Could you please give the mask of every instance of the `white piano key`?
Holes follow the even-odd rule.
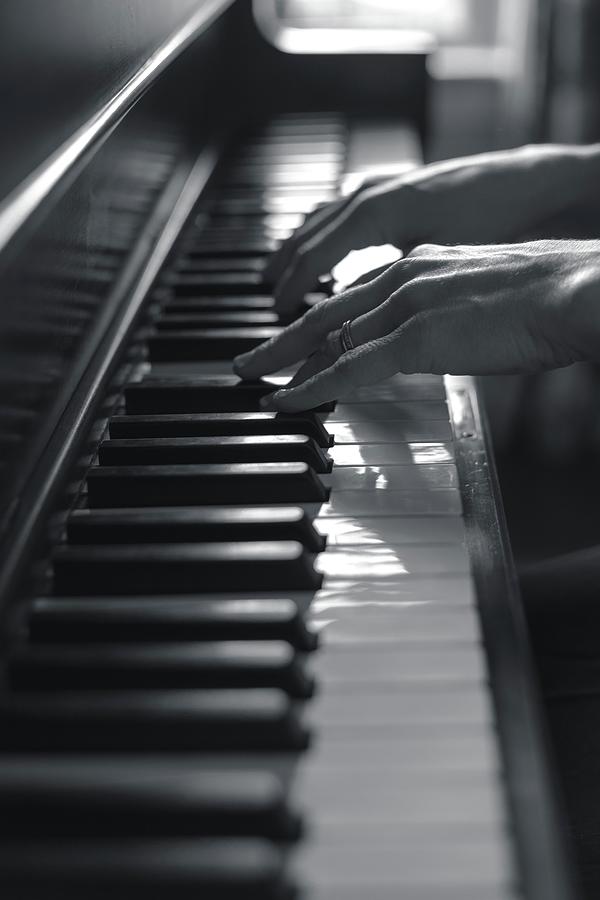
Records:
[[[315,523],[320,533],[327,537],[329,545],[346,545],[373,544],[378,545],[455,543],[462,544],[465,540],[464,520],[460,516],[448,517],[437,517],[427,516],[419,517],[381,516],[379,517],[333,518],[317,518]]]
[[[468,840],[455,837],[451,828],[437,838],[432,834],[411,833],[409,828],[394,830],[384,828],[367,830],[356,829],[341,826],[336,829],[319,830],[302,842],[293,856],[293,866],[300,876],[310,898],[327,897],[330,889],[342,889],[347,898],[346,888],[362,888],[362,897],[380,898],[381,888],[394,888],[396,900],[413,900],[408,890],[417,889],[441,890],[440,899],[447,900],[451,889],[475,888],[477,900],[485,896],[483,890],[505,890],[501,897],[510,897],[509,886],[512,882],[512,862],[507,851],[506,841],[500,827],[485,834],[478,834],[474,829]],[[429,900],[430,894],[422,892],[420,900]]]
[[[496,885],[477,885],[465,887],[461,885],[457,887],[439,886],[409,887],[396,885],[386,886],[379,885],[375,896],[371,887],[365,889],[364,885],[351,884],[323,886],[312,886],[302,892],[303,900],[365,900],[366,895],[376,900],[399,900],[399,890],[402,889],[401,900],[515,900],[516,896],[511,886],[504,883]]]
[[[388,443],[394,444],[407,442],[426,441],[450,441],[452,437],[450,424],[443,419],[428,421],[406,419],[394,421],[378,421],[336,422],[327,420],[326,425],[327,429],[334,437],[337,445],[355,444]]]
[[[410,645],[399,643],[395,645],[375,643],[358,647],[354,644],[335,642],[333,634],[329,632],[318,660],[310,659],[309,663],[323,683],[332,684],[340,683],[375,686],[380,683],[396,684],[443,683],[477,684],[487,679],[486,667],[480,647],[472,644],[418,644]]]
[[[306,764],[350,768],[359,776],[364,769],[384,771],[393,778],[397,769],[403,772],[456,771],[487,773],[492,777],[500,770],[496,744],[496,736],[488,721],[468,722],[468,709],[464,714],[459,707],[455,719],[447,708],[453,703],[453,698],[447,698],[445,719],[440,715],[440,722],[433,725],[428,721],[423,727],[407,722],[405,727],[375,721],[363,727],[362,723],[356,726],[336,724],[336,720],[330,725],[325,711],[317,710],[314,721],[316,731]],[[367,710],[367,721],[371,718]]]
[[[439,376],[408,376],[398,375],[385,381],[353,389],[349,394],[342,394],[339,398],[341,402],[365,403],[405,400],[445,400],[446,394],[443,379]]]
[[[460,545],[438,545],[427,546],[414,545],[339,547],[331,547],[317,557],[317,569],[325,575],[328,581],[335,578],[364,580],[369,579],[376,584],[379,580],[396,579],[404,576],[421,575],[468,574],[470,570],[469,557],[465,547]]]
[[[335,492],[353,490],[372,492],[386,490],[429,491],[453,488],[458,491],[459,481],[456,467],[447,461],[440,465],[413,465],[412,461],[403,459],[400,453],[392,465],[375,463],[376,458],[393,457],[394,445],[371,445],[372,448],[388,448],[393,452],[385,454],[369,453],[368,448],[355,445],[331,447],[329,451],[334,459],[335,465],[331,474],[321,476],[323,483]],[[345,465],[337,463],[336,457],[346,456],[348,461]],[[374,458],[361,462],[363,451],[365,457]],[[350,450],[350,455],[340,452]],[[409,445],[396,445],[403,448]]]
[[[358,403],[347,400],[338,402],[335,409],[326,415],[325,424],[339,422],[360,422],[365,424],[369,423],[405,420],[412,422],[423,420],[442,420],[449,423],[449,411],[445,399],[433,400],[405,400],[363,403]]]
[[[311,811],[312,829],[334,825],[362,824],[367,828],[372,825],[404,824],[418,831],[422,825],[430,825],[437,831],[449,826],[481,826],[501,824],[504,819],[504,809],[497,779],[476,773],[430,772],[420,776],[413,772],[406,773],[396,772],[394,778],[386,778],[384,773],[371,770],[362,772],[360,780],[352,770],[315,766],[299,766],[290,790],[293,803]]]
[[[336,466],[412,466],[451,463],[454,459],[454,450],[452,444],[447,442],[408,442],[395,444],[337,444],[328,450]]]
[[[433,739],[431,729],[440,726],[433,734],[438,741],[443,734],[443,727],[454,726],[455,735],[468,726],[490,727],[493,717],[490,699],[483,684],[451,685],[428,682],[417,684],[379,684],[375,685],[337,682],[325,684],[325,671],[317,660],[314,667],[321,680],[322,688],[305,707],[305,720],[315,726],[315,752],[318,758],[320,742],[336,736],[337,729],[349,730],[365,739],[371,729],[386,728],[390,730],[389,740],[395,742],[408,742],[407,752],[417,753],[419,746],[424,746]],[[312,764],[314,757],[307,759]],[[419,732],[419,728],[429,730]]]
[[[424,603],[440,606],[475,604],[476,598],[475,588],[471,575],[439,577],[402,578],[391,581],[382,581],[376,584],[354,580],[337,579],[324,585],[314,596],[311,607],[316,611],[333,611],[345,608],[351,609],[369,604],[374,608],[384,608],[404,604]],[[306,594],[299,594],[300,598]]]
[[[328,501],[322,504],[302,504],[310,515],[323,517],[338,516],[345,517],[391,515],[395,516],[418,515],[460,515],[462,511],[462,503],[460,493],[457,489],[441,489],[433,491],[419,490],[396,490],[382,477],[378,489],[372,490],[361,489],[345,490],[333,490]]]
[[[309,610],[309,617],[312,627],[327,638],[327,632],[335,631],[335,642],[354,642],[358,643],[381,642],[409,643],[414,642],[476,642],[481,640],[481,631],[479,617],[475,608],[470,606],[442,606],[422,604],[398,604],[394,606],[376,607],[365,598],[364,604],[332,610],[321,609],[317,603]]]

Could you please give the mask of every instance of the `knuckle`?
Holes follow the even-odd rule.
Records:
[[[326,305],[327,301],[319,301],[304,314],[302,322],[309,334],[314,335],[318,335],[322,333],[325,327],[326,309]]]
[[[409,258],[417,258],[427,256],[441,256],[446,248],[442,245],[431,243],[422,243],[413,248],[409,254]]]
[[[296,274],[302,275],[303,273],[307,272],[310,267],[311,255],[311,249],[309,245],[305,244],[301,244],[295,248],[292,263],[293,268]]]

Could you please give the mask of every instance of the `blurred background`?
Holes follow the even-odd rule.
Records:
[[[435,37],[437,47],[429,65],[433,84],[430,112],[430,134],[426,152],[428,161],[513,146],[533,141],[592,142],[600,140],[600,0],[358,0],[259,0],[286,27],[294,29],[335,28],[362,29],[372,41],[394,29],[426,31]],[[600,542],[600,522],[597,499],[600,494],[600,373],[593,365],[579,365],[537,376],[482,379],[514,554],[519,564]],[[586,224],[585,236],[600,235],[600,223]],[[560,222],[555,237],[564,236]]]

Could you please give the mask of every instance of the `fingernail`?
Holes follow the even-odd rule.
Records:
[[[259,406],[263,409],[270,409],[270,405],[272,400],[275,394],[273,393],[262,396],[259,400]]]
[[[246,366],[249,360],[249,354],[241,354],[233,358],[233,368],[235,372],[239,374]]]
[[[290,391],[285,389],[281,389],[262,397],[259,402],[260,406],[264,409],[273,410],[277,408],[278,403],[286,398]]]

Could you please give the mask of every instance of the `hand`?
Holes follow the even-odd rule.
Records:
[[[491,243],[519,239],[520,235],[536,232],[544,221],[579,203],[581,199],[597,193],[599,148],[546,146],[532,146],[515,150],[490,153],[426,166],[379,183],[369,182],[349,197],[330,203],[314,212],[274,256],[265,272],[265,277],[273,284],[277,309],[284,315],[297,310],[305,294],[313,289],[319,275],[329,272],[350,250],[389,243],[408,253],[410,249],[426,241],[447,244]]]
[[[284,412],[307,409],[398,373],[479,374],[521,373],[564,366],[581,359],[600,359],[600,241],[540,241],[522,244],[451,247],[424,245],[371,281],[318,304],[274,338],[234,360],[234,370],[243,378],[255,379],[306,358],[290,385],[269,397],[270,407]],[[355,349],[342,354],[338,330],[350,318]]]

